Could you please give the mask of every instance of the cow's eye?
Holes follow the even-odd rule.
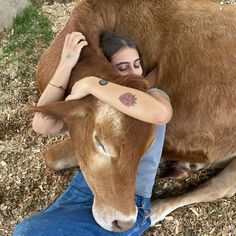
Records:
[[[116,157],[117,155],[117,153],[113,146],[108,142],[102,138],[94,131],[93,136],[93,141],[95,148],[97,151],[98,152],[103,155],[109,157]]]
[[[102,150],[106,153],[107,153],[105,147],[104,146],[98,137],[98,136],[95,135],[95,140],[98,147],[102,148]]]
[[[94,143],[99,152],[103,154],[108,155],[108,153],[105,146],[96,134],[94,134],[93,137]]]

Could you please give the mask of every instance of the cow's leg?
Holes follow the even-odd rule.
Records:
[[[152,203],[152,212],[151,216],[152,224],[153,225],[157,222],[164,219],[167,215],[176,209],[183,206],[195,203],[204,202],[208,202],[213,201],[219,198],[228,197],[232,197],[236,192],[236,158],[230,162],[219,174],[200,185],[194,190],[187,193],[181,196],[165,199],[161,199],[157,200]]]
[[[167,169],[167,171],[160,177],[165,178],[178,180],[182,180],[188,178],[191,174],[193,172],[197,171],[201,169],[205,169],[209,167],[209,164],[207,163],[198,163],[180,162],[179,161],[170,166],[171,167]]]
[[[45,155],[45,159],[47,166],[51,169],[56,170],[60,170],[73,167],[78,166],[78,162],[75,156],[75,152],[74,154],[72,143],[70,138],[65,140],[64,140],[52,146],[46,151]]]

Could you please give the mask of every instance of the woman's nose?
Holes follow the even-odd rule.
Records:
[[[142,75],[142,69],[140,68],[131,67],[130,70],[130,74]]]
[[[130,70],[130,74],[136,74],[136,71],[134,67],[131,67]]]

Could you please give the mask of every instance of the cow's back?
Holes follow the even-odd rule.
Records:
[[[120,7],[117,16],[115,30],[131,36],[138,42],[143,52],[145,63],[145,69],[149,70],[158,62],[159,68],[156,85],[167,92],[170,97],[174,112],[173,118],[168,127],[166,137],[165,154],[181,159],[185,156],[187,161],[211,162],[228,158],[235,154],[236,126],[235,118],[236,112],[236,38],[236,6],[222,6],[217,3],[212,3],[208,1],[160,1],[150,0],[148,1],[129,1]]]
[[[155,85],[167,92],[170,97],[174,112],[173,118],[168,127],[164,153],[181,159],[185,156],[190,161],[213,161],[231,156],[235,153],[236,125],[235,119],[236,83],[236,6],[224,6],[208,1],[193,1],[149,0],[145,1],[133,0],[128,1],[122,0],[113,1],[107,0],[87,0],[78,5],[61,34],[56,38],[47,52],[42,57],[38,73],[42,78],[47,76],[47,82],[53,74],[57,65],[64,38],[67,32],[85,30],[86,37],[95,49],[98,45],[97,38],[100,32],[107,30],[115,30],[133,37],[138,43],[143,52],[145,71],[148,71],[158,63],[159,69]],[[109,67],[106,63],[101,64],[101,60],[97,59],[100,63],[89,64],[89,72],[84,70],[84,64],[80,61],[73,71],[71,79],[92,74],[97,75],[98,67],[100,71],[105,71],[101,67]]]

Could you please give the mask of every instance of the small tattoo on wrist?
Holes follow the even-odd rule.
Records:
[[[108,81],[106,80],[101,79],[103,80],[99,80],[99,83],[100,85],[104,85],[108,84]]]
[[[130,106],[128,107],[133,106],[137,103],[136,102],[137,99],[135,95],[128,92],[124,94],[119,97],[119,100],[126,106]]]

